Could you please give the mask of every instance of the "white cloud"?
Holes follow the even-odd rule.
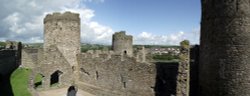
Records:
[[[191,32],[185,32],[181,31],[169,34],[161,35],[155,35],[149,32],[142,32],[137,36],[134,37],[134,43],[137,44],[144,44],[161,45],[178,45],[181,41],[186,40],[190,40],[191,44],[198,44],[198,41],[197,43],[199,36],[199,30],[195,30]]]
[[[78,13],[80,14],[81,22],[81,41],[85,43],[94,43],[107,44],[111,44],[111,37],[114,32],[113,32],[112,28],[101,24],[96,21],[95,21],[91,19],[95,16],[94,11],[95,10],[84,8],[86,9],[72,8],[63,8],[63,11],[69,11],[73,12]]]
[[[87,2],[104,2],[104,0],[10,0],[1,0],[0,3],[1,8],[0,9],[1,12],[0,17],[1,21],[0,22],[0,40],[16,40],[24,42],[43,42],[43,20],[47,13],[48,14],[54,12],[59,12],[70,11],[81,14],[80,15],[81,21],[81,38],[83,42],[94,43],[105,43],[110,42],[109,38],[110,39],[113,32],[113,30],[109,27],[101,24],[96,21],[91,20],[95,15],[93,10],[88,8],[82,3]]]

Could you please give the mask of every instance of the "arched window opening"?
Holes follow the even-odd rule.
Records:
[[[54,85],[55,84],[59,84],[60,79],[59,81],[60,78],[60,75],[64,72],[58,70],[54,72],[50,77],[51,77],[50,80],[50,86]]]

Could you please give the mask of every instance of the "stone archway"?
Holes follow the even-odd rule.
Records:
[[[56,71],[50,75],[50,86],[54,85],[55,84],[59,84],[60,82],[60,75],[64,73],[63,72],[59,70]]]

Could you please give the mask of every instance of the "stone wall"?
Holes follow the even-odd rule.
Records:
[[[48,49],[46,53],[45,51],[43,54],[44,57],[41,57],[42,61],[41,62],[34,70],[35,70],[35,74],[42,74],[44,77],[42,83],[42,85],[44,89],[49,89],[51,86],[51,82],[52,74],[58,71],[60,71],[59,77],[58,86],[61,87],[67,86],[71,85],[74,81],[73,67],[71,66],[70,65],[66,58],[63,55],[56,46],[51,46],[49,51]]]
[[[190,48],[189,41],[185,40],[180,43],[180,45],[181,45],[179,57],[180,60],[178,69],[177,82],[176,80],[177,84],[176,95],[179,96],[189,96],[189,92],[190,88],[189,86],[190,80]]]
[[[100,54],[100,56],[99,57],[91,58],[90,54],[79,54],[79,59],[80,65],[79,63],[80,73],[80,82],[79,87],[90,92],[90,93],[94,94],[98,96],[152,96],[155,94],[154,91],[155,82],[156,74],[155,64],[151,64],[143,63],[136,62],[136,59],[134,58],[129,57],[125,55],[124,56],[120,55],[112,55],[112,57],[111,58],[107,58],[106,54]]]
[[[12,48],[4,49],[0,50],[0,95],[3,96],[12,96],[13,94],[10,82],[10,77],[13,71],[17,68],[18,68],[21,63],[21,48],[22,50],[21,45],[22,47],[21,43],[17,43],[17,46],[14,46],[17,48]]]
[[[250,74],[249,76],[250,70],[250,31],[249,33],[250,27],[250,0],[202,0],[202,17],[201,28],[200,55],[199,78],[200,92],[201,92],[200,96],[250,96]]]
[[[80,21],[79,14],[68,12],[64,12],[66,13],[58,13],[48,14],[44,19],[44,51],[45,51],[49,50],[51,45],[56,45],[58,48],[61,53],[62,51],[62,53],[71,66],[75,66],[77,65],[76,58],[76,54],[80,53]]]
[[[22,52],[22,59],[21,57],[22,62],[21,66],[27,68],[31,68],[31,69],[35,68],[38,63],[38,56],[37,58],[38,54],[38,49],[31,48],[33,49],[23,49]]]
[[[112,44],[112,48],[115,53],[120,54],[126,54],[131,57],[133,56],[133,37],[130,35],[126,35],[126,32],[124,31],[120,31],[122,32],[117,32],[114,34],[113,35]]]

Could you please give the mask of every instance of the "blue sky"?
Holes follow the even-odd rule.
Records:
[[[128,31],[129,34],[137,34],[143,31],[155,32],[153,33],[156,34],[160,35],[173,32],[184,31],[191,31],[194,29],[199,27],[200,23],[200,14],[201,16],[200,9],[201,11],[200,4],[200,0],[105,0],[105,2],[101,3],[87,3],[87,6],[89,6],[89,8],[94,9],[96,15],[93,19],[102,23],[106,25],[110,25],[115,31],[124,30]]]
[[[201,11],[200,0],[11,0],[0,0],[0,11],[4,14],[0,14],[0,41],[9,40],[14,40],[21,41],[25,43],[30,43],[43,42],[43,20],[46,15],[55,12],[62,12],[69,11],[80,14],[81,22],[81,43],[104,44],[111,44],[112,37],[112,33],[123,30],[128,32],[126,33],[133,36],[133,40],[134,44],[166,45],[178,45],[181,40],[188,39],[193,44],[197,44],[199,41],[200,19],[201,15]]]

